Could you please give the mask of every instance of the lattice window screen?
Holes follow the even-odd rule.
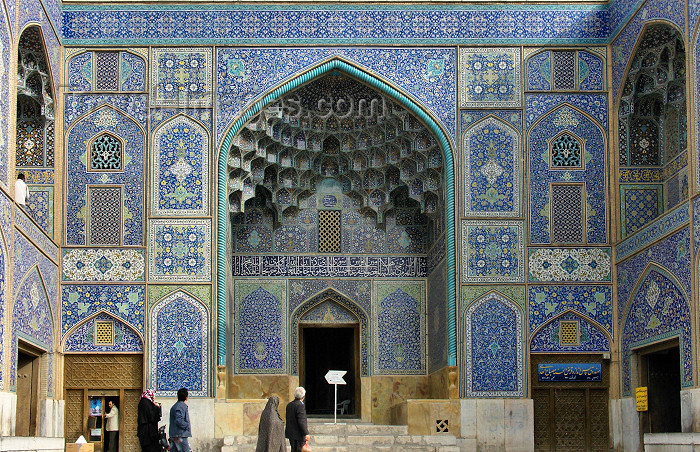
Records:
[[[556,244],[573,243],[585,243],[584,187],[582,184],[551,184],[551,242]]]
[[[120,141],[112,135],[104,134],[95,139],[92,143],[91,148],[90,169],[95,171],[114,170],[122,170],[122,145]]]
[[[95,86],[97,90],[106,91],[117,91],[119,88],[119,52],[104,52],[95,52],[95,60],[96,64],[95,69]]]
[[[560,335],[560,345],[578,345],[580,340],[579,327],[579,321],[561,321],[559,325]]]
[[[324,253],[341,253],[341,231],[340,224],[341,212],[337,210],[323,210],[318,212],[319,214],[319,235],[318,239],[319,245],[319,252]]]
[[[113,322],[99,321],[95,323],[95,327],[94,340],[95,345],[114,345],[114,326]]]
[[[88,187],[89,210],[88,233],[88,245],[93,246],[99,246],[120,245],[122,233],[122,192],[121,187]]]
[[[553,69],[554,89],[572,90],[575,89],[575,67],[576,59],[575,52],[567,50],[568,51],[553,51]]]
[[[553,139],[550,144],[551,148],[550,152],[551,158],[551,166],[554,168],[582,168],[582,147],[580,141],[574,136],[568,133],[564,132]]]

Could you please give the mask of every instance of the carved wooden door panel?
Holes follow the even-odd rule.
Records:
[[[123,429],[122,440],[124,445],[119,448],[123,451],[138,451],[140,446],[137,436],[137,408],[141,393],[141,390],[125,390],[122,402]]]
[[[84,390],[80,389],[67,389],[65,392],[65,436],[67,443],[74,443],[80,436],[85,434],[84,420],[83,416],[84,412]]]

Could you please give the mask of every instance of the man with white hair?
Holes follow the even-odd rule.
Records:
[[[294,394],[295,400],[288,403],[286,407],[286,420],[285,437],[289,439],[292,452],[301,452],[303,444],[310,439],[307,424],[307,420],[304,402],[306,391],[303,387],[296,387]]]

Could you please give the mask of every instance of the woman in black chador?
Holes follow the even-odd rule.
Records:
[[[259,429],[256,452],[286,452],[286,446],[284,443],[284,423],[278,411],[279,399],[277,396],[271,396],[268,400],[265,408],[260,417]]]
[[[155,401],[155,392],[149,389],[143,392],[138,405],[138,423],[137,434],[141,446],[142,452],[161,452],[161,447],[159,443],[158,426],[162,413],[160,404]]]

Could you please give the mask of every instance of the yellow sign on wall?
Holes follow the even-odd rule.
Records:
[[[636,398],[636,411],[648,411],[648,387],[637,387],[635,392]]]

